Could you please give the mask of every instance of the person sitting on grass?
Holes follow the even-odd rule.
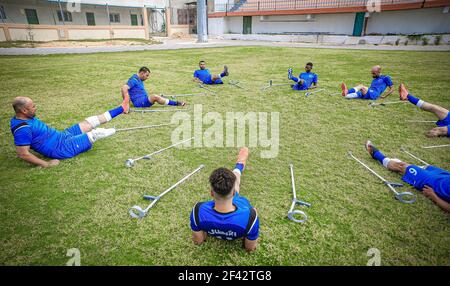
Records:
[[[199,67],[200,69],[195,71],[193,81],[202,84],[206,84],[210,85],[215,84],[223,84],[222,78],[229,75],[228,71],[228,67],[225,65],[222,73],[218,75],[212,75],[208,69],[206,69],[206,62],[202,60],[202,61],[199,62]]]
[[[450,114],[448,110],[440,106],[429,103],[419,99],[411,95],[408,91],[403,83],[399,87],[400,100],[405,101],[407,100],[421,109],[435,114],[439,120],[435,124],[439,127],[436,127],[430,130],[426,133],[426,136],[431,138],[435,137],[444,136],[450,137]]]
[[[438,205],[442,209],[447,212],[450,212],[450,172],[431,165],[425,166],[423,168],[413,165],[408,164],[397,159],[391,159],[386,157],[373,145],[371,141],[367,141],[365,144],[366,149],[373,159],[377,160],[385,167],[389,170],[399,173],[403,175],[402,180],[416,188]]]
[[[300,74],[298,78],[292,75],[293,70],[290,67],[288,70],[288,79],[292,80],[297,84],[295,84],[291,86],[293,90],[304,90],[313,89],[317,88],[318,78],[317,74],[311,72],[311,71],[313,67],[313,63],[310,62],[306,64],[305,68],[305,72]]]
[[[162,105],[181,106],[185,106],[187,103],[179,101],[174,101],[170,100],[158,95],[148,95],[145,89],[144,85],[144,81],[148,79],[150,75],[150,70],[146,67],[141,67],[138,72],[138,73],[131,76],[126,84],[122,86],[121,91],[123,99],[132,102],[134,107],[139,108],[143,108],[150,107],[156,102]]]
[[[200,245],[205,241],[208,235],[224,240],[233,240],[243,238],[244,248],[249,251],[255,250],[257,245],[257,241],[259,234],[259,221],[256,210],[245,197],[240,196],[240,181],[249,153],[248,148],[242,147],[239,153],[234,171],[224,168],[220,168],[213,171],[209,178],[211,190],[212,201],[196,203],[192,211],[190,217],[190,225],[193,232],[193,239],[194,243]]]
[[[344,82],[341,84],[342,94],[346,99],[355,99],[357,98],[362,99],[375,100],[380,97],[384,99],[394,92],[393,83],[390,76],[381,74],[381,67],[378,65],[372,68],[371,72],[374,79],[373,80],[370,87],[368,88],[361,84],[349,90]],[[381,96],[384,93],[387,87],[390,87],[386,94]]]
[[[28,162],[41,167],[49,167],[58,165],[60,159],[64,159],[71,158],[92,148],[94,142],[100,139],[108,137],[116,133],[114,128],[105,129],[96,127],[111,120],[115,117],[125,112],[129,106],[125,100],[121,103],[123,105],[97,116],[92,116],[87,118],[83,121],[68,128],[63,131],[59,131],[47,125],[35,117],[36,111],[36,106],[30,98],[26,97],[16,97],[13,101],[12,105],[16,115],[10,120],[10,126],[16,148],[17,156],[22,159]],[[53,160],[48,161],[42,160],[30,152],[30,149]]]

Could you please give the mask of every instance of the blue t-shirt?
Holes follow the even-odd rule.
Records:
[[[236,194],[233,199],[233,203],[236,208],[235,211],[228,213],[220,213],[214,210],[215,202],[211,201],[200,203],[198,211],[198,220],[196,219],[195,212],[196,206],[192,211],[190,217],[190,223],[192,231],[205,231],[210,235],[223,240],[233,240],[244,237],[250,240],[256,240],[259,235],[259,220],[255,210],[252,207],[247,199]],[[253,212],[255,216],[251,216]]]
[[[14,137],[14,142],[16,146],[28,146],[32,149],[39,153],[48,157],[51,157],[52,152],[57,146],[61,137],[62,137],[62,133],[59,131],[46,125],[46,124],[35,117],[31,119],[26,120],[18,119],[13,117],[10,122],[11,131]]]
[[[201,70],[196,70],[194,73],[194,77],[199,79],[203,82],[209,82],[211,79],[211,75],[209,70],[207,69],[203,70],[199,69]]]
[[[308,89],[313,83],[315,83],[317,84],[318,80],[318,78],[317,74],[309,72],[310,73],[304,72],[299,75],[299,78],[304,80],[304,85],[306,85]]]
[[[293,90],[306,90],[310,88],[313,83],[316,83],[316,85],[318,81],[318,77],[317,74],[309,72],[310,73],[306,72],[300,74],[298,80],[297,78],[293,78],[294,81],[298,81],[302,78],[303,82],[301,85],[300,82],[298,82],[294,85],[292,87]]]
[[[144,86],[144,82],[139,78],[137,74],[135,74],[128,80],[127,84],[129,88],[129,93],[131,101],[133,102],[137,100],[142,100],[142,98],[147,98],[148,96]]]
[[[394,84],[393,83],[390,76],[385,75],[381,75],[377,78],[373,79],[373,80],[369,89],[373,91],[370,92],[374,92],[380,95],[385,91],[388,86],[392,86]]]
[[[446,170],[430,165],[423,169],[415,165],[411,165],[406,168],[406,171],[402,178],[405,182],[413,186],[422,192],[423,187],[426,185],[432,188],[438,197],[450,203],[450,172]]]

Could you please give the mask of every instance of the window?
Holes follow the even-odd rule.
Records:
[[[95,23],[95,18],[94,13],[90,12],[86,12],[87,25],[89,26],[93,26],[97,25]]]
[[[0,6],[0,19],[2,20],[6,20],[6,16],[5,11],[3,6]]]
[[[34,9],[24,9],[25,11],[26,16],[28,24],[39,24],[39,22],[36,10]]]
[[[71,12],[65,11],[63,11],[63,16],[62,17],[61,10],[59,10],[57,11],[58,19],[61,22],[63,22],[63,17],[64,15],[64,22],[72,22],[72,16]]]
[[[131,25],[133,26],[137,26],[138,24],[138,19],[136,14],[132,14],[130,15],[131,17]]]
[[[120,14],[118,13],[111,13],[112,14],[109,14],[111,24],[112,23],[120,23]]]

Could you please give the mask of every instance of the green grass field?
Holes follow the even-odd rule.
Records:
[[[433,115],[419,110],[409,103],[370,109],[366,100],[346,101],[341,96],[315,95],[308,98],[285,87],[262,94],[258,89],[272,79],[277,83],[287,82],[286,70],[291,65],[297,75],[308,60],[314,62],[320,85],[336,93],[341,80],[352,86],[360,82],[370,84],[370,68],[377,63],[384,67],[384,73],[392,76],[397,89],[399,82],[405,82],[412,93],[427,101],[450,108],[450,52],[401,52],[249,47],[75,55],[0,57],[0,134],[0,265],[66,265],[66,251],[72,247],[81,250],[81,265],[366,265],[368,248],[380,249],[382,265],[450,265],[450,216],[408,185],[405,189],[417,193],[417,202],[412,205],[400,204],[379,180],[347,156],[348,149],[387,179],[400,182],[400,176],[386,170],[366,153],[362,144],[369,138],[387,155],[416,163],[399,150],[403,146],[426,161],[446,169],[450,168],[450,149],[425,150],[419,146],[449,144],[449,138],[427,139],[423,133],[434,124],[419,123],[411,124],[407,120],[433,120]],[[200,59],[206,60],[210,71],[220,72],[224,63],[230,67],[230,79],[240,80],[255,92],[245,92],[227,84],[213,87],[220,95],[188,98],[189,104],[202,104],[204,112],[215,111],[224,114],[233,111],[280,112],[280,149],[277,158],[263,159],[258,155],[263,148],[252,148],[249,163],[242,180],[241,192],[258,210],[260,221],[260,245],[254,253],[245,252],[240,241],[228,243],[209,238],[201,247],[192,244],[189,223],[189,214],[195,202],[209,200],[208,175],[217,167],[233,167],[238,148],[201,148],[175,149],[159,154],[153,161],[141,161],[132,169],[125,168],[124,161],[171,145],[171,127],[122,133],[96,143],[92,150],[49,169],[35,168],[17,158],[8,122],[13,115],[11,100],[20,95],[32,97],[38,106],[37,116],[55,128],[64,129],[92,115],[99,114],[120,104],[120,86],[142,65],[150,66],[152,74],[145,87],[153,93],[188,93],[201,91],[190,81]],[[128,208],[136,204],[146,206],[148,202],[142,199],[143,194],[159,194],[203,162],[207,167],[162,199],[143,220],[137,221],[129,217]],[[288,163],[294,163],[298,197],[313,204],[306,212],[310,219],[304,224],[296,224],[285,218],[292,198]],[[171,119],[171,113],[122,115],[106,126],[124,127],[164,123]],[[387,101],[398,100],[397,91]]]

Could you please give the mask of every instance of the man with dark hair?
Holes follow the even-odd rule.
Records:
[[[10,125],[16,147],[17,156],[22,159],[30,163],[43,167],[49,167],[59,165],[59,159],[65,159],[73,157],[92,148],[94,142],[100,139],[108,137],[115,134],[116,130],[113,128],[106,129],[97,127],[102,124],[110,121],[115,117],[125,112],[128,107],[127,102],[123,101],[122,105],[97,116],[92,116],[87,118],[83,121],[63,131],[59,131],[50,127],[35,117],[36,111],[36,106],[30,98],[26,97],[16,97],[12,104],[15,111],[15,115],[11,120]],[[31,149],[53,160],[47,161],[40,159],[29,151]]]
[[[291,68],[288,69],[288,79],[289,79],[295,82],[297,84],[291,85],[291,86],[293,90],[304,90],[313,89],[317,88],[318,78],[317,74],[310,72],[313,68],[313,63],[309,62],[308,62],[305,67],[305,72],[300,74],[298,78],[292,75],[293,69]]]
[[[224,240],[233,240],[243,238],[245,250],[252,251],[256,249],[259,232],[259,221],[256,210],[245,197],[240,196],[240,182],[242,173],[244,169],[249,152],[247,147],[242,147],[239,153],[234,171],[224,168],[220,168],[213,171],[209,179],[211,190],[212,201],[197,203],[192,210],[190,217],[190,223],[193,234],[193,240],[195,244],[202,244],[208,235]]]
[[[377,65],[371,68],[373,80],[369,88],[361,84],[353,88],[348,89],[345,83],[341,83],[342,96],[348,99],[362,99],[375,100],[380,97],[383,99],[387,97],[394,92],[393,85],[394,85],[390,76],[381,74],[381,66]],[[384,93],[387,87],[390,87],[386,94],[382,96],[380,96]]]
[[[409,93],[404,84],[402,83],[399,87],[400,100],[405,101],[407,100],[418,107],[422,110],[430,112],[435,114],[438,119],[436,122],[437,127],[430,130],[425,135],[430,138],[444,136],[450,137],[450,112],[446,108],[433,104],[424,101],[420,99],[415,97]]]
[[[185,102],[177,101],[173,101],[165,98],[158,95],[148,95],[145,89],[144,85],[144,81],[148,79],[150,75],[150,70],[146,67],[141,67],[138,72],[138,73],[131,76],[127,83],[128,84],[123,85],[121,89],[122,97],[127,101],[131,101],[134,107],[141,108],[150,107],[156,102],[162,105],[180,106],[184,106],[187,104]]]
[[[442,209],[447,212],[450,212],[450,172],[431,165],[421,167],[409,164],[406,163],[394,158],[388,158],[373,145],[371,141],[366,141],[365,146],[367,151],[372,157],[374,159],[378,161],[386,168],[391,171],[399,173],[403,175],[402,180],[411,185],[428,197]]]
[[[200,69],[195,71],[193,81],[198,83],[209,84],[209,85],[214,84],[223,84],[222,78],[229,75],[228,71],[228,67],[225,65],[222,73],[218,75],[212,75],[208,69],[206,69],[206,62],[202,60],[202,61],[199,62],[199,67]]]

